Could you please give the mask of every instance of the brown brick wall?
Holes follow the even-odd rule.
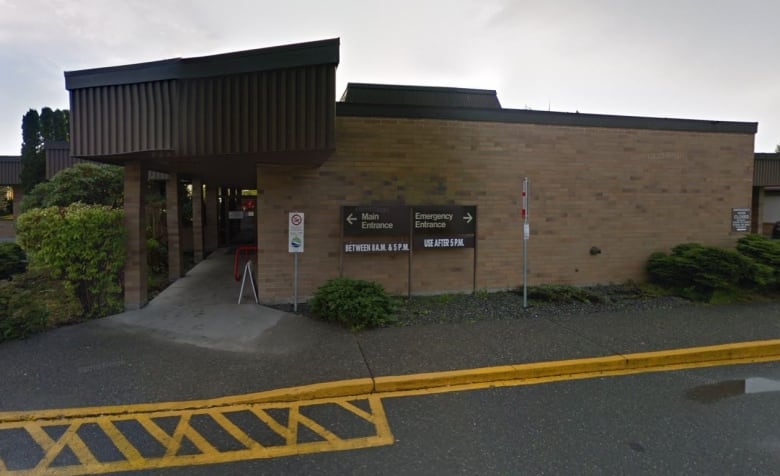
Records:
[[[335,154],[318,169],[258,167],[259,247],[258,281],[262,300],[267,302],[290,301],[292,294],[293,259],[287,252],[287,212],[306,212],[306,250],[300,258],[300,296],[309,296],[327,279],[339,275],[341,205],[394,204],[423,205],[457,204],[478,206],[477,289],[505,289],[522,285],[521,185],[525,175],[531,179],[529,262],[529,284],[554,283],[586,284],[644,280],[644,265],[649,254],[688,240],[723,246],[731,246],[740,235],[729,232],[731,207],[750,207],[754,136],[747,134],[706,133],[414,119],[337,117]],[[416,293],[472,290],[474,250],[416,251],[413,258],[412,289]],[[408,290],[409,263],[407,255],[348,254],[343,257],[343,275],[382,282],[390,292],[402,294]],[[596,245],[603,253],[592,257],[588,251]]]

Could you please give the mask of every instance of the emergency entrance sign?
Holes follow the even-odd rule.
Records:
[[[304,213],[298,212],[291,212],[289,215],[288,242],[288,251],[291,253],[302,253],[304,250]]]

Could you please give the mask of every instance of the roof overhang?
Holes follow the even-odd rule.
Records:
[[[206,56],[186,58],[175,58],[150,62],[65,72],[66,90],[179,79],[191,79],[233,75],[237,74],[285,69],[303,66],[339,63],[339,45],[340,39],[332,39]]]

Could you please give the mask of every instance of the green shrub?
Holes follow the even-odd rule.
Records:
[[[67,280],[72,284],[87,316],[92,319],[121,311],[123,307],[120,275],[125,261],[123,211],[104,206],[76,203],[69,206],[34,209],[20,215],[17,222],[17,240],[30,258],[30,268],[45,268],[51,270],[54,277]]]
[[[769,266],[774,270],[775,283],[780,283],[780,240],[773,240],[761,235],[753,234],[744,237],[738,240],[736,249],[742,254],[750,257],[759,263]]]
[[[528,288],[528,298],[540,302],[563,303],[577,302],[588,303],[600,303],[604,299],[599,295],[586,289],[576,287],[567,285],[541,285],[539,286],[532,286]]]
[[[396,309],[396,302],[383,288],[380,284],[372,282],[347,278],[331,279],[318,289],[313,298],[309,303],[312,312],[324,320],[337,322],[353,330],[383,326],[395,322],[393,315]]]
[[[47,270],[39,269],[16,275],[10,280],[0,282],[0,342],[7,340],[27,337],[32,334],[64,324],[80,320],[83,311],[70,282],[54,279]]]
[[[55,206],[67,206],[76,202],[109,206],[113,208],[121,206],[123,202],[123,168],[115,166],[84,162],[62,170],[49,181],[39,183],[23,197],[21,205],[22,211],[26,211],[36,208],[45,208]]]
[[[26,270],[27,264],[26,255],[20,246],[15,243],[9,242],[0,243],[0,280],[5,280],[16,274],[22,273]]]
[[[691,299],[709,301],[716,291],[729,291],[737,289],[752,289],[764,287],[773,282],[773,271],[771,267],[758,263],[751,258],[736,251],[706,246],[696,243],[680,244],[673,248],[671,254],[655,253],[648,260],[647,271],[652,281],[663,286],[674,289],[678,294]]]

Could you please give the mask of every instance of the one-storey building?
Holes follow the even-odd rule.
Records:
[[[186,179],[193,187],[193,244],[197,260],[217,245],[216,218],[220,205],[243,189],[256,190],[256,278],[261,302],[291,302],[296,274],[302,300],[330,278],[343,276],[377,281],[397,295],[515,288],[523,284],[523,245],[527,246],[527,278],[530,284],[561,283],[580,285],[644,279],[647,256],[687,241],[728,247],[750,230],[755,123],[673,119],[506,109],[492,90],[358,84],[349,84],[338,101],[336,95],[336,70],[339,63],[339,39],[216,55],[66,72],[66,86],[70,94],[71,156],[124,166],[128,260],[125,273],[125,307],[134,309],[146,303],[145,178],[148,170],[166,173],[171,185]],[[178,186],[168,187],[168,223],[172,278],[181,272]]]

